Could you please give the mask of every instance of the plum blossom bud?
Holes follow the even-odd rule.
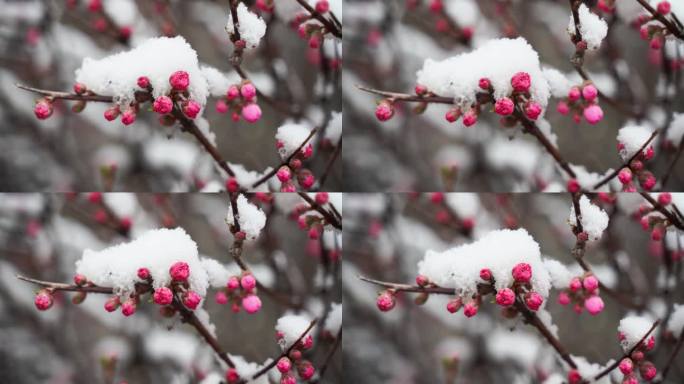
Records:
[[[582,284],[581,280],[577,277],[573,277],[575,278],[572,278],[569,284],[569,287],[572,292],[576,292],[578,291],[582,288]]]
[[[657,374],[657,370],[653,363],[649,362],[651,361],[647,361],[639,365],[639,371],[643,379],[647,381],[651,381]]]
[[[568,105],[565,101],[559,101],[557,105],[557,110],[560,114],[565,115],[566,115],[569,113],[570,109]]]
[[[323,205],[329,202],[329,196],[327,192],[317,192],[315,196],[315,202],[320,205]]]
[[[167,287],[160,287],[154,291],[153,298],[154,303],[161,305],[168,305],[172,303],[173,299],[173,292]]]
[[[529,74],[525,72],[517,72],[511,79],[511,84],[514,90],[518,92],[524,92],[528,91],[531,85],[531,79]]]
[[[280,382],[280,384],[297,384],[297,380],[295,376],[289,373],[288,373],[281,375]]]
[[[121,306],[122,312],[123,315],[127,317],[133,315],[136,311],[137,307],[137,303],[135,299],[131,298],[130,298],[124,302]]]
[[[252,274],[245,274],[240,280],[240,284],[242,288],[246,291],[250,291],[254,289],[256,286],[256,280]]]
[[[227,289],[232,292],[233,291],[234,291],[240,287],[240,280],[237,276],[234,276],[230,277],[227,283]]]
[[[73,280],[75,285],[80,286],[82,286],[86,284],[87,283],[87,279],[84,275],[80,274],[76,274]]]
[[[118,296],[114,296],[108,299],[107,299],[104,305],[105,310],[108,312],[113,312],[117,310],[121,303],[119,298]]]
[[[215,294],[215,302],[218,304],[223,305],[227,304],[229,300],[228,297],[224,291],[217,291]]]
[[[38,310],[43,311],[48,310],[54,304],[54,299],[52,293],[47,290],[42,289],[38,292],[35,297],[34,302],[35,305]]]
[[[389,100],[383,100],[377,105],[375,113],[376,117],[379,121],[387,121],[392,118],[394,114],[394,110],[393,105]]]
[[[150,81],[148,77],[146,76],[141,76],[137,78],[137,86],[143,89],[147,89],[150,85]]]
[[[525,109],[525,113],[528,118],[532,120],[536,120],[542,112],[542,108],[540,104],[536,102],[533,101],[526,104]]]
[[[449,301],[448,302],[446,307],[448,312],[453,313],[457,312],[462,306],[462,299],[458,297],[454,299]]]
[[[52,103],[45,99],[41,99],[35,104],[34,111],[35,116],[39,119],[42,120],[49,118],[53,112],[53,108]]]
[[[308,361],[305,360],[297,366],[297,372],[302,380],[308,380],[312,378],[315,372],[315,370],[312,363]]]
[[[87,90],[87,89],[85,85],[81,83],[75,83],[73,87],[74,92],[79,95],[80,95],[84,94]]]
[[[328,12],[329,8],[329,4],[327,0],[318,0],[315,5],[315,10],[320,13],[324,13]]]
[[[626,375],[630,374],[633,370],[634,366],[633,362],[630,358],[626,357],[620,361],[619,366],[618,366],[620,371],[625,375]]]
[[[285,166],[283,166],[277,171],[276,175],[279,180],[283,183],[286,182],[290,180],[292,175],[289,167]]]
[[[242,299],[242,306],[248,314],[253,314],[259,311],[262,305],[260,298],[256,295],[252,294],[249,294]]]
[[[426,92],[427,94],[427,87],[426,87],[423,85],[417,84],[414,89],[415,93],[420,96],[425,94]]]
[[[592,292],[599,288],[599,282],[595,276],[592,275],[585,277],[582,283],[585,290],[591,293]]]
[[[495,104],[495,112],[500,115],[505,116],[512,114],[514,110],[514,104],[512,100],[510,98],[506,97],[501,97],[503,98],[498,99]]]
[[[228,384],[233,384],[237,383],[240,379],[240,377],[235,368],[229,368],[226,373],[225,377]]]
[[[491,83],[489,79],[487,78],[481,78],[480,80],[479,78],[478,86],[483,90],[489,90]]]
[[[499,290],[496,295],[496,302],[498,305],[506,307],[514,304],[515,300],[515,293],[509,288],[506,288]]]
[[[389,311],[395,307],[396,303],[394,293],[390,291],[384,291],[379,295],[377,299],[376,304],[379,310],[385,312]]]
[[[104,118],[108,121],[112,121],[116,119],[119,115],[120,114],[120,110],[118,106],[116,105],[105,110],[104,114]]]
[[[256,122],[261,118],[262,112],[260,107],[255,103],[250,103],[242,108],[242,116],[247,122],[252,123]]]
[[[286,357],[283,357],[278,360],[276,367],[282,373],[286,373],[290,371],[292,367],[292,363],[290,359]]]
[[[625,166],[618,174],[618,180],[624,185],[629,184],[632,180],[632,173],[630,169],[626,167]]]
[[[251,101],[256,95],[257,94],[255,86],[250,82],[243,84],[240,88],[240,93],[243,98],[248,101]]]
[[[240,89],[236,86],[238,85],[232,85],[228,88],[227,92],[226,97],[229,101],[236,99],[240,94]]]
[[[525,283],[529,282],[532,276],[532,269],[530,265],[526,263],[518,263],[512,270],[512,275],[517,282]]]
[[[234,177],[231,177],[227,179],[225,183],[226,189],[229,192],[236,192],[240,189],[240,185]]]
[[[131,108],[130,108],[123,112],[123,113],[121,117],[121,122],[125,125],[129,125],[135,122],[137,116],[135,110]]]
[[[449,122],[452,123],[458,120],[459,117],[461,116],[462,112],[460,108],[455,108],[448,110],[445,115],[445,119]]]
[[[475,109],[471,109],[467,111],[466,111],[463,116],[463,122],[464,126],[469,127],[473,125],[477,122],[478,116],[477,112]]]
[[[652,190],[656,183],[656,180],[654,176],[649,171],[641,180],[640,178],[640,183],[643,189],[648,191]]]
[[[189,83],[189,74],[185,71],[180,70],[173,73],[169,78],[169,82],[172,87],[176,90],[183,91],[187,90]]]
[[[669,14],[671,10],[671,6],[670,2],[665,0],[666,1],[662,1],[657,4],[657,12],[663,15],[665,15]]]
[[[469,318],[475,316],[477,313],[479,308],[478,304],[474,301],[473,301],[466,303],[464,307],[464,315]]]
[[[492,275],[491,270],[487,268],[484,268],[480,270],[480,278],[485,281],[491,281],[492,279]]]
[[[171,112],[173,108],[173,102],[170,97],[163,95],[156,98],[153,103],[153,111],[160,114],[167,114]]]
[[[144,268],[139,268],[137,272],[137,276],[142,280],[146,280],[150,278],[151,276],[149,269],[142,267]]]
[[[224,99],[218,99],[215,104],[215,111],[221,114],[228,112],[229,108],[229,107],[225,101]]]
[[[566,291],[561,291],[558,296],[558,303],[562,305],[566,305],[570,303],[571,300],[569,296]]]
[[[604,303],[602,299],[597,295],[594,295],[585,300],[584,306],[591,315],[596,315],[601,312],[604,308]]]
[[[568,376],[567,376],[569,384],[578,384],[582,381],[582,377],[579,372],[575,369],[571,369],[568,373]]]
[[[602,110],[600,106],[594,104],[589,106],[585,108],[583,113],[585,118],[589,124],[595,124],[602,120],[604,115]]]
[[[568,192],[572,193],[576,193],[580,191],[581,187],[577,179],[572,178],[567,181],[566,187]]]
[[[539,293],[535,292],[528,292],[525,296],[525,302],[528,308],[533,311],[537,311],[539,309],[543,302],[543,298]]]
[[[190,273],[189,264],[180,261],[175,263],[170,267],[169,271],[170,275],[174,281],[186,281],[188,278]]]
[[[568,93],[568,97],[569,101],[575,101],[579,100],[581,96],[581,92],[579,88],[575,86],[571,88]]]
[[[598,91],[596,87],[592,84],[588,84],[582,88],[582,97],[586,100],[590,102],[593,102],[596,98],[598,94]]]
[[[672,200],[672,196],[671,194],[667,192],[663,192],[658,195],[658,201],[660,204],[665,206],[670,204]]]
[[[190,99],[183,103],[182,110],[183,108],[183,113],[187,116],[192,119],[196,118],[199,113],[201,109],[201,105],[196,101]]]
[[[194,310],[196,309],[201,301],[201,297],[197,292],[193,291],[187,291],[183,296],[183,304],[188,308]]]

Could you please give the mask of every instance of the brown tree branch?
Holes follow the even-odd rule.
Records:
[[[632,354],[648,337],[655,329],[659,324],[661,320],[656,320],[651,327],[643,337],[628,351],[623,354],[623,356],[616,360],[610,365],[603,370],[594,377],[593,380],[596,381],[600,379],[604,376],[608,374],[618,366],[621,360],[632,355]]]
[[[300,145],[285,159],[278,165],[259,179],[252,184],[252,188],[256,188],[268,180],[272,177],[277,174],[278,170],[283,166],[287,166],[295,156],[300,153],[302,149],[312,138],[316,133],[318,129],[314,128]]]
[[[336,216],[325,209],[308,196],[309,195],[303,192],[298,192],[301,198],[305,200],[310,206],[313,209],[320,213],[326,220],[330,224],[337,229],[342,230],[342,224],[340,220]]]
[[[630,168],[629,167],[632,161],[642,153],[649,144],[653,141],[660,131],[656,129],[651,135],[647,141],[640,147],[638,151],[633,154],[630,158],[605,177],[595,185],[593,187],[594,191],[607,183],[619,174],[620,170],[626,167]]]
[[[341,29],[337,27],[334,22],[326,18],[312,7],[306,0],[296,0],[311,16],[323,24],[327,30],[331,33],[336,37],[342,39],[342,33]],[[333,13],[329,11],[330,15]]]

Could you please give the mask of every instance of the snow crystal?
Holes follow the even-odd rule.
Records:
[[[311,132],[311,128],[307,125],[303,124],[287,123],[278,128],[275,137],[278,142],[283,145],[278,150],[282,158],[285,158],[289,156],[300,147],[300,145],[304,142]]]
[[[325,132],[325,139],[329,139],[332,144],[336,144],[340,137],[342,133],[343,120],[343,116],[342,112],[332,112],[332,116],[326,131]]]
[[[582,195],[579,202],[581,215],[581,222],[583,229],[589,236],[590,241],[599,240],[603,232],[607,228],[609,219],[607,213],[599,207],[591,203],[589,199],[586,196]],[[577,225],[574,204],[571,207],[570,213],[568,221],[573,227]]]
[[[210,66],[202,66],[201,71],[206,80],[210,94],[215,97],[222,97],[226,95],[228,88],[232,85],[240,82],[240,78],[236,73],[232,72],[228,75],[227,75],[215,68]]]
[[[620,150],[620,155],[624,161],[628,159],[639,151],[639,150],[649,139],[653,132],[649,128],[638,125],[629,125],[620,129],[618,133],[617,140],[620,143],[624,145],[624,149]]]
[[[244,195],[240,195],[237,200],[238,218],[238,222],[240,226],[240,230],[244,232],[247,240],[255,240],[264,226],[266,221],[266,217],[263,211],[255,205],[249,202]],[[226,219],[228,223],[233,223],[233,217],[232,204],[229,204],[228,213]]]
[[[683,135],[684,137],[684,113],[674,113],[673,118],[666,135],[666,140],[677,147],[681,141]]]
[[[556,98],[565,98],[572,86],[570,80],[561,72],[554,68],[546,67],[542,70],[544,75],[549,85],[550,91],[552,96]]]
[[[579,28],[583,41],[586,41],[588,48],[594,50],[599,48],[603,39],[606,37],[608,29],[607,23],[597,15],[593,13],[582,3],[579,8],[579,18],[580,24]],[[570,19],[568,27],[568,33],[573,36],[575,35],[575,23],[572,15],[570,15]]]
[[[667,330],[673,333],[674,336],[678,338],[681,337],[684,326],[684,305],[674,304],[673,311],[667,325]]]
[[[191,81],[188,89],[191,98],[204,106],[208,95],[207,82],[199,68],[197,54],[182,36],[177,36],[173,38],[163,37],[149,39],[132,50],[115,54],[98,60],[90,58],[85,58],[80,68],[76,70],[76,77],[75,81],[84,84],[90,90],[101,95],[112,96],[122,104],[126,104],[134,100],[134,93],[139,90],[137,79],[141,76],[147,76],[153,88],[153,97],[168,94],[171,89],[169,78],[171,74],[179,70],[187,71]]]
[[[578,356],[571,355],[572,360],[576,363],[578,371],[582,377],[586,378],[590,378],[595,376],[601,372],[607,366],[613,363],[612,359],[607,362],[605,366],[602,366],[596,363],[590,363],[586,358]],[[609,374],[600,379],[592,382],[594,384],[610,384],[611,380]]]
[[[427,277],[437,285],[448,288],[455,288],[458,294],[465,296],[477,292],[477,284],[482,282],[479,276],[480,269],[489,268],[495,280],[495,286],[497,290],[511,285],[514,280],[512,274],[513,267],[519,263],[528,263],[532,268],[532,277],[531,282],[533,290],[546,298],[551,286],[551,282],[540,256],[539,244],[523,229],[511,230],[505,229],[490,232],[477,241],[441,252],[427,251],[423,260],[418,263],[418,273]]]
[[[226,267],[214,259],[208,258],[202,258],[201,261],[202,266],[206,271],[209,283],[212,287],[219,288],[224,287],[232,274],[230,272]]]
[[[270,167],[266,168],[262,173],[247,170],[244,166],[240,164],[228,163],[231,168],[235,174],[235,178],[239,185],[250,190],[254,192],[268,192],[268,182],[264,182],[255,189],[251,187],[254,183],[260,179],[267,173],[273,169]]]
[[[245,41],[247,49],[253,49],[257,47],[261,39],[265,35],[266,29],[266,24],[262,18],[256,14],[250,11],[244,3],[240,2],[238,5],[237,9],[238,31],[241,39]],[[232,17],[232,12],[229,12],[228,20],[226,26],[226,30],[230,36],[234,34],[234,25]]]
[[[324,330],[329,332],[333,335],[336,335],[339,331],[342,324],[343,314],[342,308],[342,303],[332,303],[331,308],[326,319],[324,326]]]
[[[297,341],[311,323],[312,319],[308,316],[304,314],[295,315],[293,314],[289,314],[279,318],[275,327],[275,331],[283,333],[284,345],[280,346],[285,349]],[[313,334],[313,332],[309,330],[309,334]]]
[[[579,165],[569,164],[570,168],[575,172],[577,181],[583,189],[591,191],[595,189],[592,187],[604,178],[604,175],[599,174],[595,172],[591,172],[586,169],[586,167]],[[607,192],[609,190],[609,186],[606,184],[600,188],[596,191],[603,191]],[[614,170],[609,169],[605,171],[605,175],[609,174]]]
[[[76,273],[84,275],[96,285],[113,288],[117,291],[125,294],[134,291],[136,282],[141,281],[137,276],[137,269],[144,267],[149,270],[153,280],[152,284],[154,288],[168,285],[172,281],[168,271],[172,264],[179,261],[185,262],[189,265],[190,273],[188,280],[191,289],[204,296],[209,285],[207,274],[198,257],[197,245],[182,228],[168,229],[163,228],[149,231],[132,241],[113,246],[100,251],[95,251],[88,249],[84,251],[81,259],[76,262]]]
[[[490,40],[474,51],[458,55],[442,61],[426,59],[422,69],[417,72],[417,83],[426,86],[428,90],[440,96],[453,97],[456,103],[464,106],[468,106],[476,101],[476,94],[481,91],[478,84],[480,78],[488,78],[494,90],[494,97],[499,98],[512,93],[511,77],[515,74],[522,71],[527,72],[531,78],[530,96],[545,108],[549,97],[549,87],[540,67],[539,58],[537,53],[523,37],[514,39],[503,38]]]
[[[549,274],[553,287],[557,289],[564,289],[568,287],[573,276],[573,275],[564,264],[556,260],[550,259],[544,259],[544,266],[547,270]]]
[[[624,335],[625,339],[620,342],[624,350],[629,350],[643,338],[653,325],[654,321],[648,317],[632,315],[624,318],[619,322],[618,332],[620,332]],[[656,335],[654,330],[651,335],[652,336]]]
[[[251,377],[265,366],[271,362],[271,359],[266,360],[262,365],[252,362],[248,362],[243,356],[229,355],[229,356],[234,363],[236,371],[241,378],[246,379]],[[269,384],[267,373],[254,380],[250,380],[245,383],[249,384]]]

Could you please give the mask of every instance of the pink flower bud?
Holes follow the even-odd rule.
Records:
[[[120,305],[120,300],[118,296],[114,296],[108,299],[107,299],[104,305],[105,310],[110,313],[116,311]]]
[[[144,76],[140,76],[137,80],[137,86],[143,89],[147,89],[150,85],[150,81],[148,77]]]
[[[137,276],[142,280],[146,280],[150,278],[151,276],[149,269],[142,267],[144,268],[139,268],[137,272]]]
[[[466,303],[464,306],[464,315],[469,318],[475,316],[477,313],[479,308],[478,304],[474,301],[473,301]]]
[[[193,291],[187,291],[183,296],[183,304],[188,308],[192,310],[196,309],[200,303],[202,298],[201,297],[197,292]]]
[[[542,108],[540,104],[536,102],[533,101],[526,104],[525,109],[525,113],[528,118],[532,120],[536,120],[542,112]]]
[[[301,379],[306,381],[312,378],[315,372],[315,370],[312,363],[308,361],[305,360],[297,366],[297,372]]]
[[[121,118],[121,122],[125,125],[129,125],[135,122],[137,116],[135,110],[131,108],[125,110],[122,115]]]
[[[643,179],[639,181],[641,185],[644,190],[649,191],[653,189],[656,184],[656,180],[654,176],[650,173],[643,177]]]
[[[604,303],[602,299],[598,296],[594,295],[585,300],[584,306],[591,315],[596,315],[601,312],[604,308]]]
[[[171,278],[175,281],[185,281],[188,279],[190,272],[189,265],[184,262],[180,261],[175,263],[170,267],[169,271]]]
[[[543,302],[543,298],[539,293],[535,292],[528,292],[525,296],[525,302],[528,308],[533,311],[537,311],[539,309]]]
[[[485,281],[491,281],[492,277],[492,275],[491,270],[487,268],[484,268],[480,270],[480,278]]]
[[[87,279],[84,275],[80,274],[76,274],[73,279],[75,285],[80,286],[82,286],[86,284],[87,283]]]
[[[323,205],[329,202],[329,196],[327,192],[317,192],[315,196],[315,202],[320,205]]]
[[[646,148],[646,151],[644,155],[645,160],[649,160],[652,159],[655,153],[654,152],[653,146],[648,146],[650,147]]]
[[[261,118],[262,112],[259,106],[255,103],[250,103],[242,108],[242,116],[247,122],[252,123],[256,122]]]
[[[225,377],[228,384],[233,384],[237,383],[240,379],[240,377],[235,368],[229,368],[226,373]]]
[[[435,204],[441,204],[444,200],[444,194],[440,192],[435,192],[430,194],[430,201]]]
[[[443,5],[442,0],[431,0],[429,4],[429,9],[434,13],[438,13],[442,12],[443,8]]]
[[[671,3],[670,5],[669,1],[662,1],[657,4],[657,12],[663,15],[666,15],[670,13],[671,9]]]
[[[569,304],[571,300],[569,295],[565,291],[561,291],[558,295],[558,303],[565,306],[565,305]]]
[[[46,290],[40,290],[36,295],[34,301],[35,306],[38,310],[43,311],[47,310],[54,304],[54,299],[52,293]]]
[[[463,116],[463,122],[464,126],[469,127],[473,125],[477,122],[478,116],[477,112],[475,109],[471,109],[467,111],[466,111],[464,115]]]
[[[633,362],[630,358],[626,357],[621,360],[619,364],[619,369],[624,375],[628,375],[629,374],[633,371],[634,366]]]
[[[226,103],[224,99],[220,99],[216,101],[215,105],[215,109],[217,113],[223,114],[227,112],[228,112],[229,108],[228,104]]]
[[[623,185],[628,184],[632,181],[632,173],[630,169],[628,168],[623,168],[618,174],[618,178],[619,180]]]
[[[462,299],[457,297],[457,298],[448,301],[446,307],[448,312],[452,313],[456,313],[462,306]]]
[[[580,290],[582,288],[582,284],[581,280],[577,277],[573,277],[575,278],[572,278],[569,284],[569,288],[572,292],[576,292]]]
[[[483,90],[489,90],[491,83],[489,79],[487,78],[481,78],[480,80],[479,78],[478,86]]]
[[[566,115],[569,113],[570,109],[568,105],[565,101],[559,101],[557,105],[557,110],[560,114],[565,115]]]
[[[672,195],[668,192],[663,192],[658,195],[658,202],[662,205],[666,206],[670,204],[672,200]]]
[[[328,12],[329,8],[329,4],[327,0],[318,0],[315,5],[315,10],[320,13],[324,13]]]
[[[249,294],[242,299],[242,306],[248,314],[253,314],[259,311],[262,305],[260,298],[256,295],[252,294]]]
[[[240,287],[240,279],[236,276],[231,276],[228,281],[227,284],[227,289],[232,292],[233,291],[234,291]]]
[[[583,285],[584,289],[590,293],[591,293],[596,290],[599,286],[599,282],[595,276],[591,275],[586,277],[583,281]]]
[[[651,233],[651,239],[654,241],[661,241],[664,234],[664,230],[662,227],[658,226],[654,227]]]
[[[518,92],[524,92],[528,91],[531,85],[531,79],[529,74],[525,72],[517,72],[511,79],[511,84],[514,90]]]
[[[631,374],[631,375],[624,376],[622,381],[621,384],[639,384],[639,381],[635,375]]]
[[[215,294],[215,302],[220,305],[224,305],[228,303],[229,299],[225,292],[223,291],[217,291]]]
[[[515,293],[509,288],[505,288],[498,291],[495,298],[498,305],[506,307],[509,306],[513,305],[515,302]]]
[[[658,50],[662,48],[663,42],[663,38],[659,35],[654,35],[650,41],[649,46],[652,50]]]
[[[79,95],[80,95],[84,94],[87,90],[87,89],[85,85],[81,83],[75,83],[73,87],[74,92]]]
[[[280,382],[280,384],[297,384],[297,379],[292,374],[288,373],[286,374],[281,375]]]
[[[250,82],[243,84],[240,88],[240,93],[245,100],[250,101],[256,96],[256,89],[254,85]]]
[[[286,373],[290,371],[292,367],[292,363],[290,359],[287,357],[283,357],[278,360],[278,361],[276,366],[280,373]]]
[[[416,94],[420,96],[425,94],[426,92],[427,94],[427,89],[425,86],[418,84],[417,83],[414,90]]]
[[[377,105],[375,113],[376,117],[379,121],[387,121],[393,117],[394,113],[394,109],[392,103],[386,100],[383,100]]]
[[[304,172],[302,171],[297,174],[297,180],[300,186],[304,189],[309,189],[313,186],[315,182],[315,178],[311,172]]]
[[[655,338],[654,336],[650,336],[644,343],[647,351],[651,351],[655,346]]]
[[[277,171],[276,175],[279,180],[283,183],[289,181],[291,178],[291,172],[288,166],[283,166]]]
[[[231,85],[228,89],[226,96],[226,98],[230,101],[236,99],[240,94],[240,90],[237,85]]]
[[[516,282],[520,282],[525,283],[529,282],[532,276],[532,269],[530,265],[526,263],[518,263],[512,270],[512,275]]]
[[[321,38],[319,34],[314,34],[309,38],[308,43],[309,47],[313,49],[318,49],[320,46]]]
[[[164,287],[160,287],[154,291],[153,296],[153,300],[155,304],[162,305],[168,305],[172,303],[173,299],[173,293],[170,288]]]
[[[448,110],[445,115],[445,119],[450,123],[452,123],[458,120],[458,119],[461,115],[462,114],[460,108],[454,108],[449,110]]]
[[[648,361],[641,363],[639,366],[639,371],[643,379],[647,381],[652,381],[650,380],[654,379],[657,374],[657,370],[655,366],[649,361]]]
[[[582,377],[579,372],[575,369],[573,369],[568,372],[568,383],[571,384],[578,384],[582,381]]]
[[[240,284],[242,288],[246,291],[250,291],[254,289],[256,286],[256,280],[252,274],[245,274],[240,280]]]
[[[236,192],[240,189],[240,185],[234,177],[229,177],[226,181],[225,185],[228,192]]]
[[[199,113],[201,109],[201,105],[197,102],[194,100],[190,99],[183,103],[183,113],[187,116],[192,119],[196,118]]]
[[[503,98],[498,99],[495,104],[495,112],[500,115],[505,116],[512,114],[514,110],[514,105],[513,101],[509,98],[505,97],[501,97]]]
[[[281,183],[280,192],[296,192],[297,190],[296,186],[290,181]]]
[[[136,300],[132,298],[130,298],[124,302],[121,306],[122,314],[127,317],[132,315],[136,312],[137,306]]]
[[[34,109],[34,113],[37,118],[41,120],[47,119],[52,115],[53,111],[53,107],[51,103],[45,99],[41,99],[35,104]]]
[[[583,113],[585,118],[589,124],[595,124],[602,120],[604,115],[602,110],[600,106],[595,104],[589,106],[585,108]]]
[[[573,178],[568,180],[566,186],[568,192],[572,193],[576,193],[580,191],[581,187],[578,181],[578,180]]]
[[[171,112],[173,108],[173,102],[170,97],[163,95],[156,98],[153,103],[153,111],[160,114],[167,114]]]
[[[389,311],[395,307],[396,301],[393,293],[389,291],[384,291],[379,295],[377,299],[376,304],[379,310],[385,312]]]
[[[594,101],[598,95],[598,91],[596,87],[592,84],[588,84],[582,88],[582,97],[586,100],[590,102]]]
[[[105,110],[104,114],[104,118],[108,121],[112,121],[116,119],[119,115],[120,111],[119,107],[115,105]]]
[[[581,96],[581,92],[579,88],[580,87],[575,86],[571,88],[568,93],[568,97],[569,101],[573,102],[579,100],[579,99]]]
[[[169,78],[169,82],[172,87],[176,90],[183,91],[187,90],[189,83],[189,74],[184,71],[180,70],[173,73]]]

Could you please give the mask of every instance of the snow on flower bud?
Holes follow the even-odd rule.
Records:
[[[627,358],[622,359],[619,364],[619,369],[624,375],[628,375],[632,372],[634,367],[633,362],[630,358],[626,357]]]
[[[569,113],[570,109],[568,105],[565,101],[559,101],[557,105],[557,110],[560,114],[565,115],[566,115]]]
[[[593,125],[597,123],[603,119],[603,112],[600,106],[594,104],[589,106],[585,108],[583,114],[588,123]]]
[[[245,274],[240,280],[240,284],[242,288],[246,291],[250,291],[256,287],[256,280],[252,274]]]
[[[670,2],[665,0],[666,1],[662,1],[657,4],[657,12],[663,15],[665,15],[669,14],[671,10],[671,6]]]
[[[242,299],[242,306],[248,314],[253,314],[259,311],[262,305],[260,298],[256,295],[252,294],[249,294]]]
[[[582,97],[586,100],[590,102],[594,101],[598,95],[598,91],[596,87],[592,84],[588,84],[582,88]]]
[[[139,268],[137,272],[137,275],[139,279],[145,280],[149,279],[151,275],[149,269],[145,268]]]
[[[463,122],[464,126],[469,127],[473,125],[477,122],[478,116],[477,112],[475,109],[471,109],[467,111],[466,111],[463,116]]]
[[[533,311],[537,311],[541,306],[543,302],[543,298],[539,293],[535,292],[528,292],[525,296],[525,302],[528,308]]]
[[[122,311],[122,314],[127,317],[132,315],[136,312],[137,306],[136,300],[132,298],[129,298],[129,299],[122,303],[121,307]]]
[[[183,113],[187,116],[192,119],[196,118],[199,113],[201,109],[201,106],[197,101],[193,100],[187,100],[187,101],[183,103]]]
[[[623,184],[629,184],[632,180],[632,173],[630,169],[625,167],[618,173],[618,177],[619,181]]]
[[[123,113],[121,117],[121,122],[125,125],[129,125],[136,121],[136,113],[134,109],[130,108],[123,112]]]
[[[250,82],[243,84],[240,88],[240,93],[245,100],[250,101],[256,96],[256,89],[254,85]]]
[[[517,72],[511,79],[511,84],[514,90],[518,92],[524,92],[528,91],[531,85],[531,80],[530,75],[526,72]]]
[[[506,97],[501,97],[503,98],[498,99],[495,104],[495,112],[500,115],[505,116],[512,114],[514,110],[514,104],[512,100],[510,98]]]
[[[186,281],[188,278],[190,273],[189,264],[180,261],[175,263],[170,267],[169,272],[170,275],[174,281]]]
[[[193,291],[187,291],[183,296],[183,304],[188,308],[194,310],[197,308],[201,301],[201,297],[197,292]]]
[[[173,299],[173,292],[167,287],[160,287],[154,291],[153,296],[153,300],[155,304],[162,305],[168,305],[172,303]]]
[[[568,180],[566,186],[568,192],[572,193],[576,193],[580,191],[581,187],[578,181],[578,180],[573,178]]]
[[[527,103],[525,107],[525,113],[528,118],[532,120],[536,120],[542,112],[542,108],[540,104],[532,101],[532,102]]]
[[[480,80],[479,78],[478,86],[483,90],[489,90],[491,83],[489,79],[487,78],[481,78]]]
[[[464,315],[469,318],[475,316],[477,313],[479,308],[478,304],[474,301],[465,304],[463,308],[464,308]]]
[[[492,277],[492,275],[491,270],[487,268],[484,268],[480,270],[480,278],[485,281],[491,281]]]
[[[41,99],[35,104],[34,111],[35,116],[39,119],[43,120],[48,118],[52,115],[53,111],[53,107],[51,102],[50,102],[45,99]]]
[[[43,311],[47,310],[54,304],[54,299],[52,293],[46,290],[40,290],[36,295],[34,301],[35,306],[38,310]]]
[[[278,360],[276,366],[280,373],[286,373],[290,371],[292,367],[292,363],[290,359],[286,357],[283,357]]]
[[[565,305],[569,304],[571,300],[569,295],[564,291],[561,291],[558,295],[558,303],[565,306]]]
[[[660,204],[665,206],[670,204],[672,200],[672,196],[671,194],[667,192],[663,192],[658,195],[658,201]]]
[[[242,116],[247,122],[252,123],[256,122],[261,118],[262,112],[259,106],[255,103],[250,103],[242,108]]]
[[[172,87],[176,90],[183,91],[187,90],[189,83],[189,74],[184,71],[180,70],[173,73],[169,78],[169,82]]]
[[[121,303],[119,298],[118,296],[114,296],[108,299],[107,299],[104,305],[105,310],[108,312],[113,312],[117,310]]]
[[[513,305],[515,301],[515,293],[509,288],[506,288],[499,290],[496,295],[496,303],[501,306],[507,307]]]
[[[393,105],[389,100],[383,100],[377,105],[375,113],[376,117],[379,121],[387,121],[392,118],[394,114],[394,110]]]
[[[532,276],[532,270],[530,265],[526,263],[518,263],[512,270],[512,275],[516,281],[524,283],[529,282]]]
[[[462,306],[462,299],[457,297],[457,298],[448,301],[446,307],[448,312],[452,313],[456,313]]]
[[[604,308],[604,303],[602,299],[597,295],[594,295],[585,300],[584,306],[591,315],[596,315],[601,312]]]
[[[385,312],[389,311],[395,307],[396,301],[393,293],[389,291],[384,291],[379,295],[377,299],[376,304],[379,310]]]

